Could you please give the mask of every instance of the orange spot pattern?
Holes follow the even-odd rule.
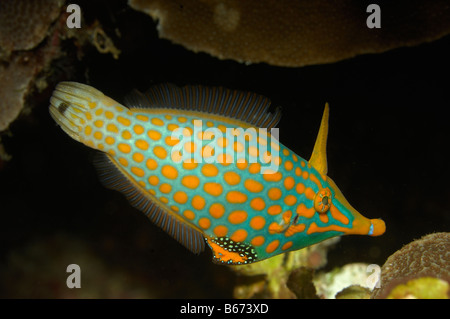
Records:
[[[315,224],[308,228],[304,223],[293,224],[294,217],[308,219],[314,218],[316,212],[309,202],[314,200],[317,190],[322,188],[321,177],[312,171],[310,165],[287,149],[274,142],[268,143],[267,136],[256,140],[263,145],[272,146],[263,153],[257,148],[247,145],[253,138],[244,134],[247,143],[241,143],[227,137],[218,137],[216,141],[221,150],[217,151],[206,145],[215,138],[213,134],[196,131],[201,125],[193,119],[182,116],[141,114],[133,115],[133,112],[113,112],[109,111],[95,112],[91,110],[91,125],[85,127],[84,131],[91,139],[91,144],[113,155],[117,154],[117,162],[129,171],[129,176],[136,179],[136,184],[146,189],[151,195],[187,221],[210,236],[229,238],[235,242],[245,242],[255,247],[260,247],[267,254],[277,253],[291,249],[295,242],[295,234],[317,232],[335,228],[320,227]],[[317,215],[317,221],[326,224],[332,219],[348,225],[349,219],[337,210],[330,208],[329,214]],[[252,156],[265,158],[261,163],[249,162],[243,158],[234,158],[222,152],[228,147],[239,153],[245,150]],[[181,155],[201,152],[213,163],[198,163],[192,160],[183,160]],[[172,149],[179,146],[179,141],[190,136],[194,141],[184,140],[178,153],[172,153]],[[279,164],[278,171],[267,169],[266,163]],[[215,122],[203,120],[204,127],[215,127]],[[170,136],[178,128],[182,129],[182,136]],[[226,133],[226,125],[219,125],[219,130]],[[175,159],[182,159],[178,164],[171,161]]]

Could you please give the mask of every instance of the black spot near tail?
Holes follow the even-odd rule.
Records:
[[[58,107],[58,110],[63,116],[64,114],[69,107],[69,105],[67,103],[63,102],[61,102]]]

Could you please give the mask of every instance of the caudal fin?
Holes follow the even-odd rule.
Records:
[[[49,110],[52,117],[61,127],[67,134],[77,141],[81,141],[81,133],[86,122],[86,112],[96,104],[95,102],[103,98],[104,97],[103,93],[90,86],[75,82],[61,82],[56,87],[50,100],[50,106]]]

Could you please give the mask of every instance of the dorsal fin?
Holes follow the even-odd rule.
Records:
[[[326,149],[328,130],[329,108],[328,103],[326,103],[319,131],[309,163],[321,174],[325,177],[327,174],[327,160]]]
[[[274,113],[268,112],[271,103],[269,99],[261,95],[253,93],[227,89],[222,87],[186,86],[181,88],[169,83],[154,86],[148,90],[145,94],[138,91],[132,92],[125,100],[125,105],[131,109],[154,108],[160,108],[179,109],[187,111],[195,111],[218,115],[241,121],[255,127],[271,128],[277,125],[281,117],[281,109],[277,108]]]
[[[120,170],[112,157],[108,153],[99,152],[95,155],[94,163],[98,171],[100,179],[105,187],[116,190],[124,194],[133,206],[143,212],[150,220],[168,233],[188,249],[197,254],[203,251],[205,247],[205,239],[201,233],[176,217],[174,212],[168,212],[163,206],[159,206],[157,202],[151,200],[149,195],[131,182],[129,178]]]

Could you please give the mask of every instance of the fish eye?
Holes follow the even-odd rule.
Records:
[[[329,209],[332,203],[331,192],[328,188],[326,188],[319,190],[316,194],[314,200],[314,206],[315,210],[319,213],[326,213]]]

